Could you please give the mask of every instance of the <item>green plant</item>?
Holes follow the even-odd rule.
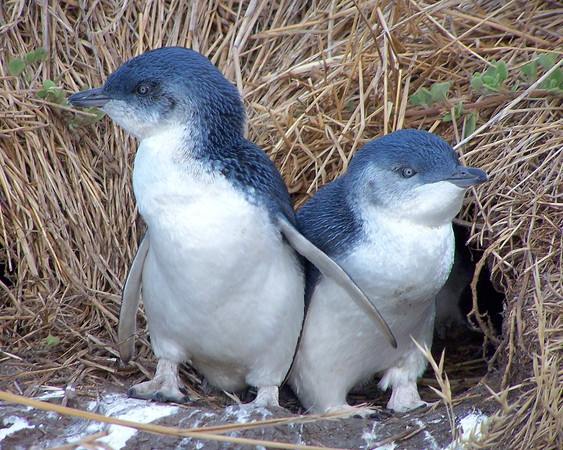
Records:
[[[75,118],[69,121],[69,127],[74,130],[81,127],[88,126],[102,119],[106,115],[101,110],[96,107],[87,108],[81,111],[87,114],[76,114]]]
[[[46,60],[48,55],[44,48],[39,48],[34,51],[29,52],[23,57],[12,58],[8,63],[8,72],[11,76],[21,78],[27,86],[31,83],[31,77],[27,69]],[[59,87],[55,81],[47,79],[42,82],[41,88],[37,90],[37,97],[55,104],[63,106],[67,106],[67,92],[61,87]],[[69,125],[72,129],[90,125],[103,117],[104,113],[97,108],[88,108],[68,121]]]
[[[37,93],[38,97],[61,105],[66,104],[66,94],[64,90],[56,85],[56,83],[50,80],[45,80],[43,83],[43,87]]]
[[[476,127],[477,118],[476,114],[472,112],[466,113],[463,107],[463,103],[460,102],[455,105],[449,113],[445,114],[442,120],[445,122],[449,122],[453,120],[457,120],[463,117],[463,138],[464,138],[470,135],[475,131]]]
[[[11,76],[18,77],[24,72],[27,67],[32,66],[38,62],[42,62],[46,60],[48,55],[45,49],[40,47],[34,51],[28,53],[22,58],[15,58],[11,59],[8,63],[8,71]],[[24,77],[28,83],[29,81],[29,77]]]
[[[550,70],[557,62],[557,58],[555,54],[540,54],[537,58],[522,66],[520,69],[523,79],[529,84],[531,84],[537,80],[540,65],[544,71]],[[560,68],[556,68],[543,82],[538,85],[538,89],[545,89],[551,92],[560,93],[563,91],[563,70]]]
[[[419,88],[416,93],[411,96],[410,100],[411,104],[416,105],[426,105],[433,102],[443,102],[447,100],[448,93],[451,86],[451,82],[443,82],[441,83],[435,83],[430,89],[423,87]]]
[[[508,69],[506,64],[503,60],[498,62],[493,61],[491,66],[488,67],[484,73],[475,72],[470,83],[472,88],[478,91],[483,89],[488,93],[494,93],[499,92],[505,89],[504,83],[508,77]]]
[[[45,347],[48,349],[54,348],[56,346],[60,343],[60,338],[57,337],[50,334],[45,338]]]
[[[34,51],[29,52],[22,58],[13,58],[8,63],[8,72],[15,77],[21,77],[27,85],[32,81],[29,73],[25,73],[28,68],[33,66],[46,60],[48,55],[44,48],[39,48]],[[56,83],[51,80],[44,80],[42,84],[42,88],[37,91],[37,96],[42,99],[50,101],[61,105],[66,103],[66,95],[63,89],[58,87]]]
[[[448,113],[444,116],[442,120],[446,122],[452,121],[455,117],[455,119],[459,119],[463,114],[465,112],[463,106],[461,102],[454,105],[453,110],[453,115],[452,117],[452,112]]]
[[[488,94],[494,93],[509,94],[517,91],[522,87],[518,80],[511,80],[511,90],[506,85],[510,73],[507,64],[502,60],[498,62],[494,61],[483,73],[475,72],[469,84],[474,90]],[[420,87],[410,98],[410,104],[415,105],[427,106],[432,103],[447,103],[449,90],[451,86],[451,82],[442,82],[433,84],[430,88]],[[552,69],[557,63],[557,55],[552,53],[539,54],[536,58],[520,67],[520,79],[529,85],[537,81],[539,76],[540,68],[545,72]],[[473,112],[466,112],[463,103],[459,102],[452,107],[442,118],[445,123],[463,118],[463,132],[464,138],[470,135],[475,131],[477,123],[477,114]],[[538,85],[538,89],[544,89],[558,96],[563,93],[563,70],[557,67],[548,78]],[[472,109],[476,109],[474,104]]]
[[[472,112],[472,113],[467,114],[464,119],[464,127],[463,138],[465,138],[471,135],[475,131],[477,123],[477,118],[476,114]]]

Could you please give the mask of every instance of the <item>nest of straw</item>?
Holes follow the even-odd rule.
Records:
[[[463,2],[309,0],[174,2],[67,1],[46,3],[16,0],[0,4],[0,36],[2,59],[0,70],[0,263],[5,272],[0,284],[2,361],[14,363],[14,374],[3,374],[4,385],[32,394],[32,385],[61,383],[94,384],[101,379],[123,384],[126,372],[116,366],[115,333],[120,290],[143,227],[136,213],[130,178],[136,142],[110,121],[64,106],[64,93],[101,85],[107,75],[133,56],[156,47],[174,45],[190,47],[207,55],[243,93],[249,116],[248,137],[267,151],[279,168],[298,207],[321,186],[342,174],[355,150],[370,139],[402,127],[432,130],[457,147],[465,163],[488,171],[491,181],[472,192],[459,218],[471,225],[470,245],[485,252],[477,267],[488,265],[495,283],[507,293],[502,338],[493,335],[475,310],[475,319],[499,348],[491,363],[498,376],[491,381],[499,407],[482,443],[515,448],[544,448],[562,445],[563,375],[562,193],[563,125],[560,89],[544,89],[549,67],[540,68],[536,77],[523,77],[522,67],[542,54],[560,63],[563,25],[561,3],[540,0]],[[473,73],[483,73],[502,59],[509,75],[496,91],[471,88]],[[446,99],[414,105],[410,97],[421,88],[451,82]],[[37,51],[45,48],[46,59],[29,57],[20,74],[8,62]],[[144,371],[151,352],[146,336],[142,334],[137,369]],[[35,362],[35,369],[17,373],[18,363]],[[442,120],[460,104],[464,110],[450,121]]]

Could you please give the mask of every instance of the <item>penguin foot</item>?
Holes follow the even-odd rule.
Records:
[[[126,392],[129,397],[146,400],[150,400],[161,403],[169,402],[186,403],[190,401],[189,396],[184,393],[179,389],[167,389],[164,387],[157,385],[152,380],[150,381],[138,384],[132,387]]]
[[[356,414],[352,417],[359,418],[370,419],[382,421],[381,420],[387,419],[393,416],[393,411],[386,408],[385,409],[365,408],[360,408],[360,412],[364,412],[365,410],[365,414],[359,413],[361,414]]]
[[[393,387],[392,394],[387,406],[387,408],[399,413],[402,413],[414,410],[419,408],[428,406],[428,403],[421,400],[417,390],[416,383],[413,382],[412,384],[408,384],[396,386]]]
[[[255,399],[251,404],[258,407],[279,407],[279,390],[278,386],[266,386],[264,387],[258,387],[257,395]]]
[[[130,388],[127,393],[129,397],[160,402],[170,402],[185,403],[190,400],[186,390],[180,380],[178,373],[178,363],[162,359],[158,361],[155,377],[152,380],[135,385]]]

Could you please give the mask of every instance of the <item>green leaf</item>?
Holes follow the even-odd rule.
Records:
[[[35,52],[37,60],[42,62],[46,60],[48,56],[48,54],[46,50],[44,48],[40,47]]]
[[[41,47],[34,51],[27,53],[25,57],[26,61],[30,64],[34,64],[38,61],[44,61],[47,57],[47,53],[45,49]]]
[[[477,119],[475,114],[474,113],[470,113],[465,117],[464,122],[464,138],[468,137],[470,135],[475,131]]]
[[[538,61],[539,63],[546,71],[550,69],[555,65],[556,61],[556,55],[554,54],[540,54],[538,57]]]
[[[416,94],[411,95],[410,99],[410,103],[413,105],[421,105],[423,104],[419,94],[418,93],[414,93]]]
[[[96,107],[91,107],[93,108],[88,108],[87,107],[86,112],[92,113],[97,115],[95,116],[97,117],[90,119],[91,124],[102,119],[105,115],[105,114],[103,111]]]
[[[534,82],[537,78],[538,68],[538,64],[537,60],[534,60],[522,66],[520,70],[524,76],[524,77],[528,83],[530,83]]]
[[[484,86],[487,92],[498,92],[499,89],[497,88],[498,84],[498,76],[496,76],[484,75],[483,78]]]
[[[482,89],[484,84],[482,75],[481,74],[476,72],[477,73],[474,73],[471,81],[470,84],[473,89],[478,90],[478,91]]]
[[[45,339],[46,345],[45,345],[47,349],[53,348],[53,347],[57,346],[60,342],[60,338],[53,336],[49,334]]]
[[[51,80],[46,80],[44,81],[43,82],[43,88],[47,90],[51,89],[52,88],[56,87],[56,83]]]
[[[16,77],[20,75],[26,67],[26,63],[23,59],[19,58],[15,58],[8,62],[8,71],[12,76]]]
[[[442,83],[438,83],[434,84],[430,90],[431,97],[431,101],[436,102],[444,101],[447,99],[447,95],[450,88],[451,84],[450,82],[444,82]]]
[[[25,61],[26,59],[27,63],[32,64],[36,62],[37,58],[37,57],[35,52],[30,52],[25,55]]]
[[[494,86],[495,82],[495,77],[490,75],[484,75],[482,79],[483,79],[484,84],[488,86]]]
[[[410,100],[412,105],[424,105],[428,104],[431,100],[432,96],[427,88],[423,87],[421,87],[416,93],[412,95]]]
[[[454,104],[453,111],[455,119],[459,119],[463,114],[464,113],[463,104],[459,103],[455,105]],[[452,121],[452,113],[450,112],[445,115],[442,120],[445,122],[449,122]]]
[[[508,76],[508,70],[505,62],[501,60],[496,66],[497,82],[497,87],[502,85],[507,78]]]
[[[66,101],[66,92],[62,89],[58,88],[55,82],[51,80],[44,80],[43,83],[43,89],[39,90],[37,94],[38,97],[44,99],[51,101],[58,104],[64,104]]]
[[[558,67],[548,78],[548,80],[554,80],[556,83],[556,87],[560,87],[563,88],[563,70],[559,69]]]
[[[495,75],[497,71],[496,68],[496,62],[494,59],[492,62],[492,65],[487,68],[484,74],[484,76],[489,76],[494,78]]]

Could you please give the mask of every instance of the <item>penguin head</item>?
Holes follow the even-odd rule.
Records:
[[[180,47],[165,47],[147,52],[128,61],[111,74],[103,87],[76,93],[69,98],[69,104],[80,107],[98,107],[129,132],[141,139],[153,136],[168,128],[190,128],[189,132],[204,140],[211,140],[213,145],[221,145],[221,141],[233,137],[239,138],[243,136],[245,116],[243,104],[238,91],[207,58],[195,51]]]
[[[349,195],[355,199],[356,208],[386,213],[398,219],[403,219],[430,226],[437,226],[451,222],[461,208],[464,194],[468,188],[488,181],[488,175],[480,169],[462,166],[453,149],[443,140],[432,133],[416,130],[400,130],[370,142],[360,149],[351,162],[346,177],[346,183]]]

